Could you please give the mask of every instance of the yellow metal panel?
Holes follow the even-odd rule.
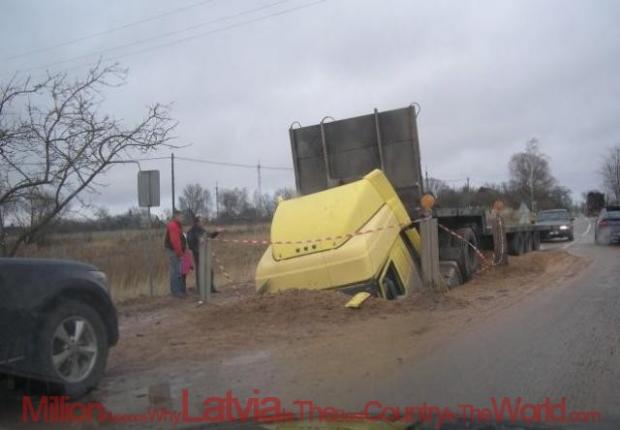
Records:
[[[410,224],[411,220],[405,208],[388,179],[381,170],[375,169],[364,177],[364,179],[371,183],[380,195],[383,201],[387,203],[393,210],[397,220],[400,225],[405,225]]]
[[[379,230],[376,228],[396,221],[389,206],[384,206],[372,217],[371,221],[362,227],[363,231],[375,231],[371,233],[353,236],[345,245],[338,248],[316,253],[278,261],[274,259],[270,248],[265,253],[257,266],[256,277],[256,287],[261,292],[272,292],[293,289],[328,289],[365,281],[377,276],[383,265],[390,250],[399,234],[399,228],[391,228]]]
[[[371,295],[367,292],[360,292],[356,294],[345,304],[346,309],[347,308],[351,308],[356,309],[360,308],[361,304],[368,299]]]
[[[283,201],[278,205],[273,218],[271,232],[271,240],[274,244],[272,249],[274,260],[280,260],[305,255],[339,247],[351,238],[348,235],[356,231],[370,219],[384,203],[381,196],[369,181],[362,180],[306,196]],[[304,243],[286,243],[300,241]]]

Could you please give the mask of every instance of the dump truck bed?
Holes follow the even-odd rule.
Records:
[[[297,190],[300,195],[306,195],[355,181],[360,179],[373,170],[380,169],[385,174],[412,218],[422,194],[422,177],[415,107],[413,105],[405,108],[379,112],[375,108],[374,113],[341,120],[334,120],[327,117],[317,125],[289,129]]]

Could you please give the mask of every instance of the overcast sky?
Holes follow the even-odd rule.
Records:
[[[107,92],[105,106],[112,115],[130,122],[139,120],[147,104],[174,102],[172,115],[178,120],[177,144],[193,144],[174,153],[178,156],[239,163],[292,166],[287,128],[295,120],[305,125],[318,122],[325,114],[340,118],[406,106],[415,101],[423,106],[419,121],[422,161],[432,176],[457,182],[469,176],[474,185],[507,180],[509,155],[522,150],[528,138],[538,137],[543,151],[550,156],[553,175],[577,197],[584,191],[601,186],[597,170],[606,148],[620,142],[620,1],[569,1],[475,1],[249,0],[185,0],[63,1],[2,0],[0,18],[0,80],[17,72],[39,74],[46,69],[80,74],[97,59],[116,60],[130,69],[127,86]],[[186,183],[197,182],[209,186],[256,188],[257,170],[213,166],[177,161],[177,193]],[[137,205],[135,166],[117,166],[103,179],[108,185],[94,203],[112,207],[115,212]],[[263,171],[263,190],[294,185],[292,171]],[[142,167],[162,170],[162,207],[170,207],[169,161],[143,162]],[[6,58],[102,32],[106,34],[10,60]],[[168,156],[170,151],[162,151],[152,156]]]

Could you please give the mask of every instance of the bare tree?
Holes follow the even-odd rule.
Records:
[[[552,176],[549,164],[549,157],[540,151],[537,139],[533,138],[527,142],[525,151],[513,155],[509,163],[510,177],[510,187],[522,200],[529,201],[531,210],[536,210],[536,201],[545,199],[556,184],[555,178]]]
[[[235,188],[233,189],[221,189],[218,195],[220,210],[220,218],[223,220],[236,220],[244,217],[248,215],[248,211],[252,208],[249,198],[247,189],[243,188],[241,189]]]
[[[449,188],[446,182],[440,179],[430,177],[425,180],[425,192],[430,193],[436,197],[440,194],[440,192],[448,188]]]
[[[183,190],[182,194],[179,198],[179,208],[186,214],[191,217],[192,217],[198,214],[203,214],[208,215],[211,209],[211,195],[209,189],[205,189],[199,184],[188,184]]]
[[[169,144],[170,134],[176,124],[170,119],[167,107],[157,104],[148,107],[144,117],[135,125],[127,126],[120,121],[99,112],[104,88],[122,85],[127,72],[116,65],[106,66],[99,64],[86,73],[83,78],[74,79],[65,74],[49,75],[38,83],[29,78],[21,81],[15,78],[0,87],[0,208],[10,204],[18,212],[35,190],[51,199],[47,208],[35,221],[12,232],[11,243],[7,244],[7,226],[16,214],[12,211],[0,217],[0,240],[4,254],[14,255],[23,243],[46,226],[73,201],[80,201],[80,193],[86,190],[94,190],[99,185],[96,181],[113,163],[129,156],[136,151],[147,152]]]
[[[601,174],[603,178],[605,188],[607,189],[610,194],[614,196],[615,200],[620,203],[620,145],[613,146],[615,147],[610,148],[604,159],[601,169]]]

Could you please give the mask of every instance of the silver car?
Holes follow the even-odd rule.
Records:
[[[595,241],[597,244],[608,245],[612,243],[620,243],[620,206],[608,206],[601,210],[595,226]]]
[[[544,210],[537,213],[537,225],[546,226],[545,230],[541,231],[541,239],[546,240],[558,238],[565,238],[571,241],[574,239],[573,226],[573,219],[570,214],[566,209],[553,209],[549,210]]]

